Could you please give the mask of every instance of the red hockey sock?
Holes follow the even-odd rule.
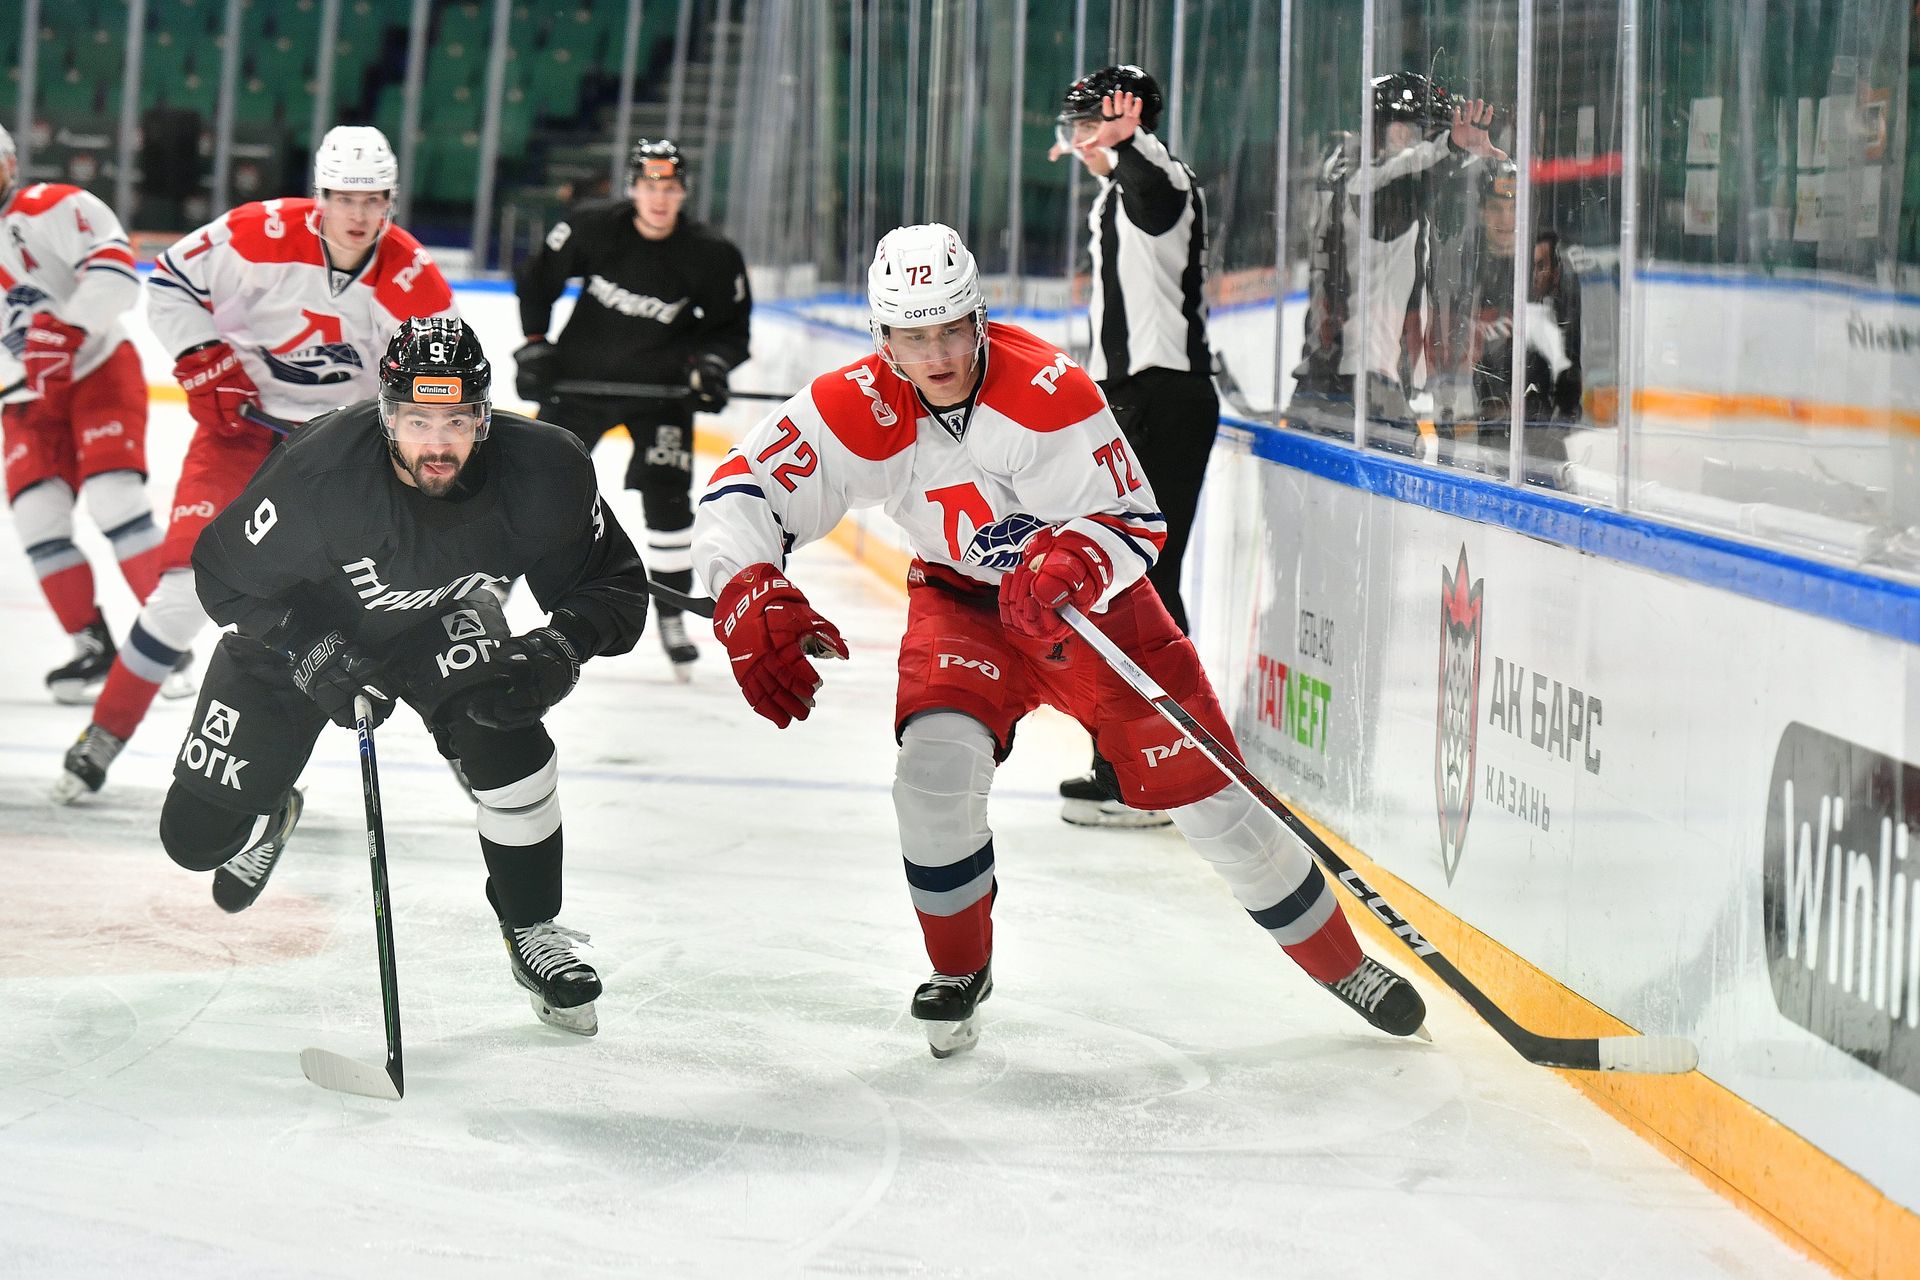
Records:
[[[141,604],[145,603],[156,585],[162,568],[160,561],[162,546],[156,545],[123,558],[119,562],[121,573]]]
[[[129,669],[123,657],[116,657],[93,711],[93,723],[123,740],[129,739],[143,719],[159,689],[159,683],[144,680]]]
[[[1336,982],[1348,976],[1361,962],[1363,955],[1349,922],[1336,904],[1333,913],[1317,931],[1303,942],[1283,946],[1283,950],[1312,977],[1324,983]],[[1324,891],[1333,892],[1331,885]]]
[[[917,911],[922,929],[927,952],[936,972],[955,976],[970,974],[985,966],[991,954],[992,934],[991,907],[992,897],[990,893],[954,916],[935,916]]]
[[[70,635],[80,632],[93,622],[101,620],[102,614],[96,603],[94,579],[90,565],[84,561],[41,578],[40,585],[62,628]]]

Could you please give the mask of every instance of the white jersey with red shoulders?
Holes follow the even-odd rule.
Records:
[[[1020,327],[990,322],[985,351],[986,368],[970,414],[956,434],[877,353],[818,378],[754,427],[715,471],[697,505],[693,542],[695,565],[715,593],[742,568],[765,561],[782,567],[790,550],[825,536],[850,509],[881,507],[904,531],[917,558],[984,584],[996,584],[1010,563],[969,563],[966,552],[976,533],[1020,515],[1085,533],[1105,549],[1117,572],[1099,607],[1145,575],[1165,542],[1165,523],[1145,477],[1096,383],[1065,354]]]
[[[312,198],[289,198],[243,204],[181,239],[158,257],[148,287],[148,314],[156,335],[171,355],[216,340],[229,343],[261,394],[262,407],[272,415],[303,420],[378,393],[377,364],[394,329],[407,318],[455,314],[451,289],[427,252],[406,230],[389,224],[374,249],[353,273],[333,270],[319,232],[319,209]]]
[[[12,383],[19,375],[17,366],[32,316],[44,311],[87,332],[74,367],[75,377],[84,377],[98,367],[126,338],[121,317],[138,302],[139,284],[131,247],[119,220],[105,202],[83,189],[66,184],[34,183],[15,192],[0,211],[0,286],[5,290],[5,308],[0,314],[0,345],[10,357],[0,383]]]

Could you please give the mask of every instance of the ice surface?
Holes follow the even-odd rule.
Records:
[[[312,1044],[378,1063],[383,1045],[354,737],[329,729],[314,754],[304,824],[257,907],[231,918],[157,847],[155,816],[192,704],[159,702],[96,798],[56,810],[44,792],[86,713],[50,703],[39,679],[67,654],[10,525],[0,519],[0,884],[0,1272],[38,1275],[601,1274],[665,1276],[1779,1276],[1824,1274],[1547,1073],[1527,1066],[1431,983],[1433,1047],[1384,1039],[1303,978],[1174,834],[1082,831],[1059,822],[1053,785],[1085,764],[1076,730],[1048,714],[1026,723],[993,802],[1001,875],[995,977],[976,1051],[936,1063],[905,1006],[927,968],[902,877],[891,812],[893,660],[903,601],[829,547],[801,553],[794,575],[853,646],[853,662],[831,665],[816,716],[783,734],[748,712],[705,628],[695,682],[677,685],[651,634],[633,656],[595,662],[550,723],[559,745],[568,848],[565,924],[588,931],[605,985],[597,1039],[541,1027],[513,982],[485,901],[471,812],[422,730],[396,719],[379,733],[409,1091],[399,1104],[327,1093],[302,1078],[298,1052]],[[188,427],[181,408],[155,406],[156,489],[168,496]],[[96,535],[85,533],[117,637],[133,612]],[[626,445],[605,443],[601,474],[617,486]],[[639,526],[634,495],[618,495],[621,518]]]

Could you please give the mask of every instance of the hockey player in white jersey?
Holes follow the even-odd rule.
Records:
[[[976,1006],[993,990],[991,909],[996,887],[995,847],[987,816],[988,789],[1020,718],[1044,701],[1076,717],[1113,765],[1129,804],[1167,810],[1194,848],[1219,871],[1242,906],[1311,976],[1383,1031],[1412,1035],[1425,1021],[1419,992],[1363,953],[1316,864],[1275,817],[1227,781],[1069,628],[1056,611],[1068,602],[1095,617],[1104,632],[1225,744],[1234,740],[1194,650],[1145,578],[1164,541],[1164,522],[1136,459],[1096,384],[1064,354],[1022,329],[988,321],[972,257],[953,230],[938,224],[897,228],[881,241],[869,274],[870,321],[878,352],[820,377],[756,426],[715,471],[697,507],[693,560],[716,596],[715,629],[750,705],[781,728],[807,716],[822,682],[810,657],[849,655],[844,641],[784,573],[789,551],[825,536],[850,509],[881,506],[905,531],[914,554],[893,724],[900,747],[893,790],[906,878],[934,971],[910,1003],[938,1058],[974,1044]]]
[[[92,565],[73,541],[76,500],[84,495],[89,515],[106,536],[129,586],[143,603],[155,586],[163,534],[154,521],[146,484],[147,389],[138,356],[120,320],[137,302],[139,290],[132,251],[117,216],[101,200],[81,188],[52,182],[20,186],[14,142],[0,127],[0,345],[0,387],[4,387],[5,487],[14,520],[48,603],[75,646],[73,659],[47,674],[48,690],[61,702],[85,703],[99,692],[116,651],[95,593]]]
[[[280,437],[240,412],[249,402],[281,422],[297,423],[378,392],[377,363],[394,329],[407,318],[454,314],[451,290],[424,248],[389,218],[399,168],[383,134],[370,127],[339,126],[327,133],[315,157],[313,197],[244,204],[181,239],[159,256],[147,288],[149,320],[160,343],[176,356],[175,372],[196,428],[184,461],[161,554],[159,581],[116,659],[86,731],[68,752],[52,792],[64,804],[101,789],[108,767],[142,720],[162,677],[208,621],[195,594],[190,555],[200,532],[244,487]]]

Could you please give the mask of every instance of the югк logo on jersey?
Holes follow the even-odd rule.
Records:
[[[485,628],[477,611],[470,608],[462,608],[451,611],[440,619],[450,641],[456,642],[486,636]]]
[[[216,700],[210,698],[207,712],[204,718],[200,734],[222,747],[231,745],[240,714],[234,709]]]

